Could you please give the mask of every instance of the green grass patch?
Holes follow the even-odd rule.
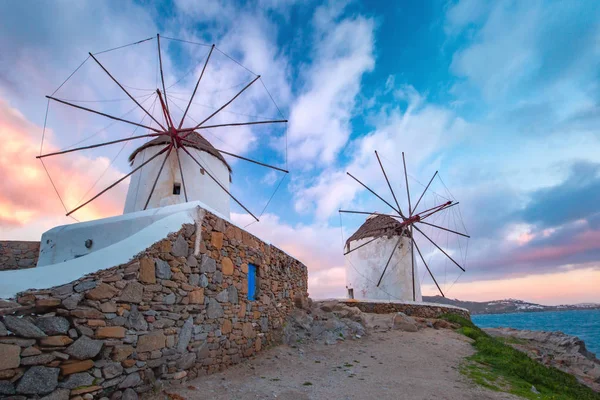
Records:
[[[458,332],[474,340],[473,345],[477,351],[473,356],[468,357],[466,361],[461,367],[460,371],[471,378],[476,383],[493,390],[507,392],[529,399],[536,400],[600,400],[600,394],[579,383],[575,377],[552,367],[548,367],[530,358],[524,353],[517,350],[500,340],[493,338],[487,334],[469,320],[454,314],[447,314],[440,318],[460,325]],[[533,386],[539,393],[532,391]]]

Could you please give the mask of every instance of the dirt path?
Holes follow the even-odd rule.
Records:
[[[427,328],[415,333],[395,331],[376,331],[359,340],[350,340],[331,346],[316,344],[300,344],[297,348],[282,346],[268,350],[251,360],[214,375],[198,378],[181,386],[167,389],[167,393],[174,393],[186,399],[215,399],[219,400],[248,399],[279,399],[292,400],[315,399],[479,399],[518,399],[513,396],[488,390],[475,385],[459,373],[458,368],[463,358],[474,352],[467,338],[447,329],[438,330]]]

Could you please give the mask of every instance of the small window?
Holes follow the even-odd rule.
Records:
[[[181,190],[181,186],[180,183],[174,183],[173,190],[173,195],[180,195]]]
[[[257,292],[257,285],[258,281],[257,280],[256,273],[257,268],[254,264],[249,264],[248,267],[248,275],[247,279],[248,285],[248,300],[252,301],[256,300]]]

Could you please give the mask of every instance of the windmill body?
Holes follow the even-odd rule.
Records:
[[[181,151],[177,154],[174,150],[169,154],[163,167],[164,157],[158,156],[137,171],[131,176],[124,209],[124,214],[149,209],[184,203],[188,201],[200,201],[219,213],[228,220],[230,216],[230,197],[206,172],[210,173],[225,189],[230,190],[231,169],[221,154],[216,151],[212,145],[198,133],[195,132],[187,138],[191,141],[185,148],[197,159],[204,168],[200,168],[194,160],[185,152]],[[130,156],[131,168],[135,169],[162,150],[166,144],[171,142],[171,138],[165,135],[152,140],[135,150]],[[182,176],[187,179],[182,183]]]
[[[422,301],[420,285],[418,279],[413,280],[413,269],[410,233],[391,217],[378,215],[367,217],[366,221],[346,242],[345,252],[349,252],[346,257],[346,277],[347,287],[352,289],[353,297],[358,300],[413,301],[413,281],[415,285],[415,301]],[[388,267],[383,275],[386,264]],[[379,281],[383,274],[381,281],[378,286]],[[419,275],[415,269],[415,274]]]

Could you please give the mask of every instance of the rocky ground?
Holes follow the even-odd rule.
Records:
[[[475,385],[459,373],[459,366],[464,358],[474,353],[469,339],[453,331],[454,326],[443,320],[413,319],[404,315],[363,314],[358,309],[334,302],[308,304],[302,309],[296,310],[286,325],[283,336],[286,344],[269,349],[248,361],[219,373],[195,379],[182,385],[167,388],[152,396],[154,400],[170,398],[176,400],[209,398],[219,400],[240,399],[397,399],[517,399],[513,395],[491,391]]]
[[[527,354],[532,358],[546,365],[552,366],[558,369],[573,375],[582,383],[600,393],[600,362],[595,355],[587,350],[584,342],[577,337],[558,332],[551,332],[520,330],[509,328],[489,328],[483,330],[490,335],[507,339],[506,343]]]

